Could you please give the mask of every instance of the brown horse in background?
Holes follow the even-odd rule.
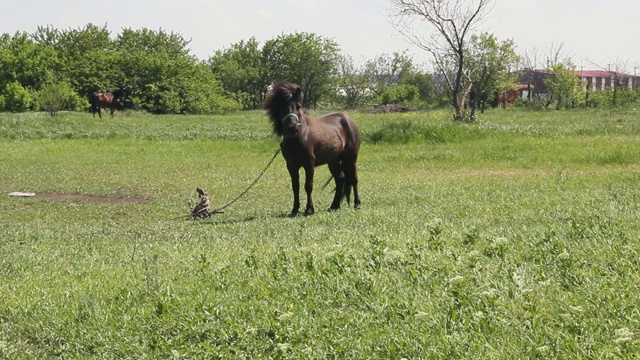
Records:
[[[361,203],[358,192],[357,159],[360,146],[360,133],[354,121],[344,113],[333,113],[317,118],[311,118],[303,107],[303,93],[299,85],[283,82],[274,85],[269,96],[263,106],[272,124],[274,133],[282,137],[281,148],[291,180],[294,199],[291,216],[297,216],[300,206],[299,193],[299,169],[303,168],[306,176],[304,188],[307,196],[305,215],[311,215],[315,212],[312,198],[313,182],[315,167],[327,164],[335,182],[336,190],[330,209],[335,210],[339,209],[343,198],[349,199],[350,194],[353,189],[355,207],[359,208]]]
[[[94,118],[96,111],[98,114],[101,119],[101,108],[110,109],[110,116],[113,117],[118,102],[122,101],[125,97],[125,93],[123,89],[119,89],[109,93],[104,93],[100,91],[92,93],[90,97],[91,111]]]

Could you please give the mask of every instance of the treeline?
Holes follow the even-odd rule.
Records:
[[[81,28],[59,29],[43,25],[33,33],[20,32],[0,35],[0,111],[46,110],[53,114],[59,110],[85,111],[89,108],[88,97],[95,91],[125,90],[127,98],[122,106],[157,114],[202,114],[259,108],[273,83],[285,80],[300,84],[305,92],[305,107],[325,106],[337,108],[374,108],[389,109],[388,105],[400,104],[406,108],[427,108],[452,105],[452,82],[457,66],[453,58],[442,58],[433,65],[438,71],[431,72],[415,64],[408,52],[384,54],[357,62],[341,53],[340,46],[334,40],[311,33],[284,34],[261,43],[254,38],[243,40],[217,51],[207,60],[197,59],[189,50],[189,41],[179,34],[162,30],[136,29],[125,28],[115,35],[104,26],[89,24]],[[493,94],[516,88],[519,74],[512,69],[535,68],[526,58],[518,55],[513,40],[500,41],[491,34],[483,33],[471,37],[464,50],[465,59],[457,104],[459,108],[470,107],[472,117],[481,93],[490,102]],[[584,106],[623,106],[639,99],[638,92],[615,88],[586,95],[585,86],[574,74],[575,66],[568,58],[547,64],[547,71],[554,76],[544,81],[549,90],[545,97],[517,103],[524,106],[543,108],[562,108]]]
[[[92,92],[124,89],[129,97],[123,106],[158,114],[199,114],[259,108],[272,83],[284,80],[299,83],[305,91],[307,106],[325,105],[350,108],[395,103],[423,107],[445,102],[438,94],[431,76],[417,69],[410,56],[405,53],[384,54],[357,66],[352,59],[342,55],[339,45],[334,40],[311,33],[284,34],[261,44],[253,38],[233,44],[229,48],[216,51],[210,59],[200,60],[190,53],[188,40],[179,34],[158,30],[126,28],[114,36],[106,27],[89,24],[81,28],[59,30],[50,26],[41,26],[33,33],[3,34],[0,38],[0,111],[51,110],[54,106],[64,110],[88,110],[88,97]]]
[[[261,46],[255,38],[239,42],[226,49],[217,51],[208,61],[215,76],[219,78],[225,91],[245,109],[256,109],[264,99],[267,87],[277,81],[287,80],[301,85],[305,94],[305,106],[329,105],[346,108],[356,108],[396,103],[402,103],[418,107],[432,106],[442,102],[446,94],[438,92],[432,76],[418,68],[407,53],[382,54],[361,64],[356,64],[352,58],[341,54],[339,45],[335,41],[310,33],[297,33],[279,36],[267,41]]]
[[[45,107],[44,100],[49,100],[51,91],[64,98],[64,110],[86,110],[88,106],[88,96],[97,90],[110,91],[120,88],[125,89],[130,97],[127,106],[134,107],[154,113],[207,113],[237,108],[237,103],[226,96],[221,83],[216,78],[207,64],[190,55],[188,47],[189,42],[180,35],[163,31],[124,29],[114,38],[107,28],[88,24],[85,28],[61,30],[50,27],[40,27],[32,34],[20,32],[13,35],[5,34],[0,37],[0,111],[10,111],[39,110]]]

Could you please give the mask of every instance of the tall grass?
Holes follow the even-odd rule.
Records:
[[[224,213],[206,221],[164,220],[187,213],[196,185],[210,192],[214,206],[221,205],[245,189],[279,146],[260,112],[207,117],[145,116],[134,114],[99,120],[83,114],[65,114],[52,118],[36,115],[0,114],[0,190],[146,197],[144,203],[113,203],[0,197],[0,357],[15,359],[50,358],[395,358],[633,358],[639,353],[640,215],[638,116],[633,112],[489,112],[473,125],[453,124],[445,114],[434,112],[396,115],[352,114],[362,129],[364,141],[359,162],[362,210],[321,211],[310,217],[287,218],[291,203],[290,183],[281,157],[248,194]],[[332,193],[314,189],[316,209],[329,206]],[[329,176],[326,169],[317,170],[318,183]]]

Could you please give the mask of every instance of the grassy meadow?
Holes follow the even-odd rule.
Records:
[[[472,125],[454,124],[445,112],[425,112],[406,114],[351,114],[359,124],[364,139],[358,164],[362,208],[327,212],[333,193],[319,188],[330,175],[325,167],[316,171],[315,216],[288,218],[292,203],[289,178],[281,155],[247,194],[221,214],[202,221],[168,219],[189,213],[197,186],[204,188],[217,208],[241,193],[259,174],[279,146],[263,113],[247,112],[216,116],[153,116],[126,112],[99,119],[83,113],[68,113],[52,118],[45,114],[0,114],[0,358],[204,359],[636,359],[640,351],[640,114],[632,110],[602,111],[538,112],[491,110]],[[71,199],[15,198],[6,195],[14,191],[124,198],[118,202]]]

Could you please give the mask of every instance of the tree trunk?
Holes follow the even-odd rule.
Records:
[[[460,105],[458,99],[458,94],[454,91],[452,91],[452,104],[454,108],[454,121],[462,122],[463,120],[462,109],[461,111]]]
[[[452,93],[452,100],[455,111],[454,120],[460,122],[464,120],[463,114],[463,110],[460,105],[460,96],[462,84],[462,79],[464,68],[464,55],[462,43],[460,43],[457,51],[458,59],[458,66],[455,81],[454,87]]]
[[[479,88],[474,88],[476,89],[471,88],[473,89],[469,92],[470,96],[470,100],[469,105],[470,112],[468,122],[471,123],[475,122],[475,113],[477,108],[480,103],[481,99],[481,92]]]

